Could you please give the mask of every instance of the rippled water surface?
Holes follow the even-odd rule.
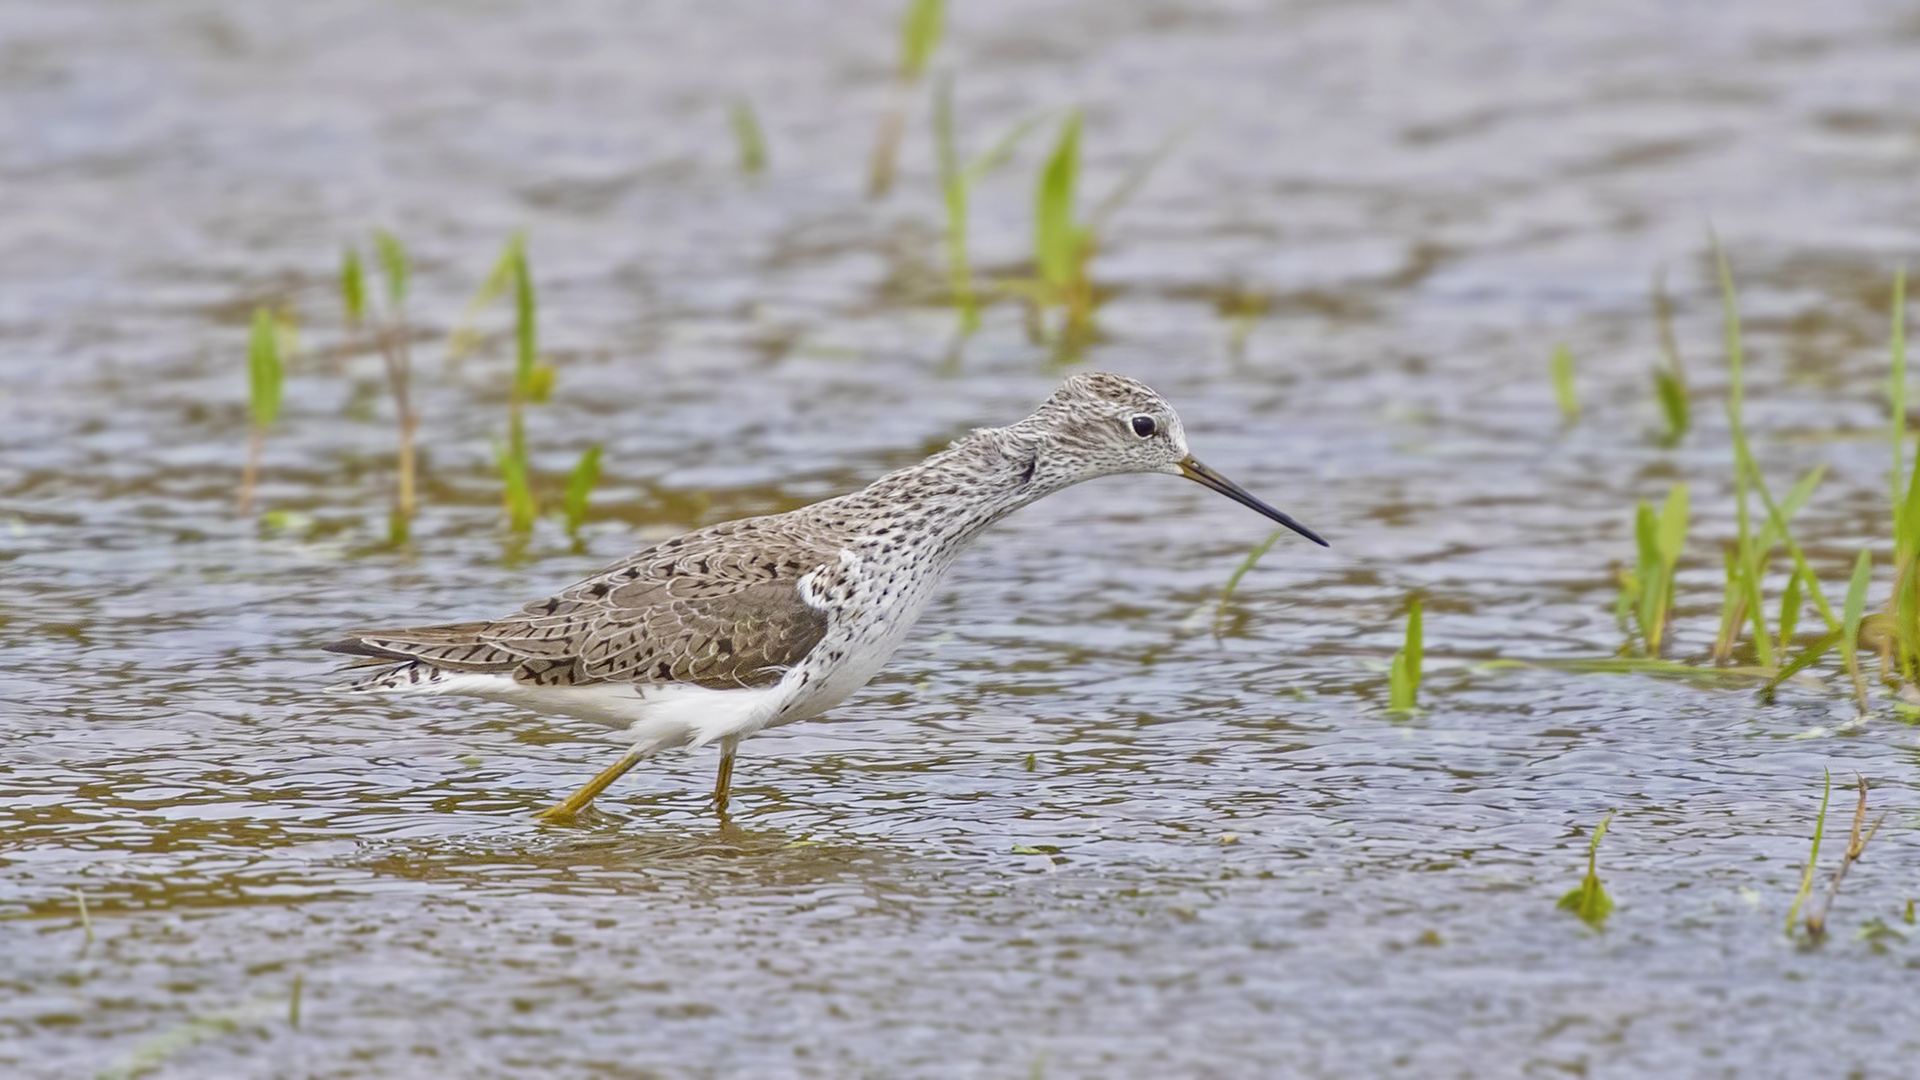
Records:
[[[1919,1053],[1915,733],[1883,706],[1861,727],[1832,675],[1763,706],[1749,690],[1484,663],[1613,654],[1612,563],[1630,556],[1633,501],[1691,481],[1697,526],[1682,576],[1679,655],[1707,652],[1732,516],[1721,354],[1704,237],[1709,219],[1731,249],[1750,322],[1752,427],[1775,486],[1817,463],[1830,468],[1799,529],[1832,590],[1861,544],[1885,552],[1885,287],[1920,244],[1920,7],[1877,2],[1576,5],[961,3],[941,60],[956,73],[961,140],[978,148],[1035,112],[1083,102],[1092,190],[1184,132],[1094,261],[1103,336],[1079,362],[1145,377],[1179,404],[1198,454],[1334,540],[1330,551],[1283,539],[1215,619],[1219,590],[1266,523],[1171,477],[1106,479],[1044,501],[984,537],[884,675],[828,718],[748,743],[727,828],[702,808],[713,755],[670,755],[631,773],[577,829],[529,820],[618,752],[602,729],[489,705],[330,699],[323,644],[350,626],[499,614],[672,531],[827,497],[1036,404],[1063,370],[1008,305],[954,358],[931,151],[917,113],[892,198],[864,200],[863,161],[889,89],[897,3],[141,4],[64,0],[0,8],[0,813],[0,1073],[59,1078],[152,1067],[157,1076],[1904,1076]],[[552,488],[589,443],[605,445],[604,479],[578,548],[549,520],[524,547],[504,536],[489,442],[505,433],[506,326],[457,368],[437,348],[511,229],[527,228],[557,393],[528,418],[536,466]],[[383,545],[393,431],[377,358],[341,349],[337,254],[384,225],[416,252],[425,509],[409,549]],[[1888,821],[1845,884],[1825,947],[1800,949],[1782,935],[1826,770],[1869,778]],[[231,508],[245,434],[244,324],[265,301],[299,311],[304,345],[266,454],[262,501],[285,527],[237,521]],[[1677,449],[1656,443],[1649,284],[1664,266],[1702,419]],[[1020,269],[1037,139],[975,193],[974,245],[988,275]],[[1384,671],[1412,592],[1428,598],[1426,712],[1387,715]],[[1600,933],[1554,908],[1583,872],[1589,830],[1613,810],[1600,868],[1620,907]],[[733,99],[753,101],[768,135],[771,170],[743,180],[726,125]],[[1561,340],[1578,356],[1583,420],[1562,427],[1544,361]]]

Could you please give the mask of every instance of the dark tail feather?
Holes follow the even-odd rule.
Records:
[[[489,672],[510,670],[521,660],[519,656],[486,641],[480,636],[493,625],[489,623],[465,623],[392,630],[373,630],[356,632],[339,641],[322,646],[327,651],[379,661],[421,661],[450,671]]]

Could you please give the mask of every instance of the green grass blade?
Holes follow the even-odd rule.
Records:
[[[340,283],[342,302],[349,325],[357,329],[364,319],[366,307],[366,298],[363,266],[357,249],[349,245],[344,252],[340,276]]]
[[[448,347],[448,360],[457,360],[471,350],[477,338],[474,326],[480,314],[516,280],[517,268],[524,259],[525,233],[516,231],[510,237],[501,254],[475,294],[470,299],[449,338]]]
[[[1801,653],[1772,676],[1763,687],[1761,693],[1763,699],[1770,699],[1780,685],[1817,661],[1841,641],[1841,630],[1832,630],[1810,643]]]
[[[1841,642],[1842,658],[1847,672],[1854,685],[1858,705],[1863,711],[1866,707],[1866,688],[1860,668],[1858,653],[1860,625],[1864,616],[1866,593],[1871,580],[1872,564],[1870,551],[1862,550],[1857,557],[1845,601]]]
[[[376,230],[374,234],[375,250],[386,281],[389,306],[395,313],[399,312],[404,306],[410,283],[410,261],[403,245],[394,235],[385,230]]]
[[[591,492],[599,477],[602,447],[596,443],[585,451],[569,476],[563,506],[568,531],[570,535],[576,534],[584,520]]]
[[[1571,424],[1579,420],[1580,409],[1574,377],[1574,363],[1572,354],[1568,346],[1563,344],[1556,347],[1550,359],[1550,371],[1553,386],[1564,423]]]
[[[1053,152],[1043,169],[1037,192],[1035,226],[1036,264],[1041,281],[1055,288],[1065,288],[1077,274],[1082,236],[1075,219],[1075,193],[1078,179],[1082,114],[1075,108],[1063,124]]]
[[[899,77],[903,82],[913,82],[921,78],[943,35],[945,6],[944,0],[911,0],[902,27],[902,47]]]
[[[1825,776],[1822,799],[1812,840],[1810,853],[1804,870],[1801,885],[1790,907],[1785,926],[1786,935],[1791,937],[1797,920],[1799,910],[1811,891],[1824,830],[1824,821],[1827,813],[1831,791],[1831,773],[1824,770]]]
[[[1607,831],[1614,812],[1610,811],[1594,829],[1589,846],[1589,865],[1581,884],[1561,897],[1556,906],[1560,910],[1570,911],[1595,930],[1602,929],[1604,922],[1614,909],[1615,903],[1605,890],[1597,871],[1597,853],[1602,839]]]
[[[1641,632],[1643,651],[1646,656],[1659,656],[1659,638],[1658,613],[1664,594],[1660,574],[1658,523],[1655,511],[1647,501],[1641,499],[1636,507],[1635,530],[1637,566],[1635,578],[1639,588],[1639,605],[1635,614]]]
[[[1253,547],[1227,580],[1220,599],[1222,606],[1228,602],[1242,579],[1284,534],[1286,530],[1276,530],[1263,541]]]
[[[1656,273],[1652,297],[1657,332],[1666,369],[1680,386],[1685,386],[1685,368],[1673,328],[1673,307],[1666,288],[1666,275],[1664,265]]]
[[[1790,575],[1782,600],[1779,625],[1779,646],[1783,655],[1790,650],[1803,600],[1803,584],[1801,576],[1796,572]]]
[[[282,401],[283,368],[280,350],[280,333],[273,314],[264,308],[256,308],[253,317],[248,354],[251,416],[254,426],[262,430],[272,425],[280,412]]]
[[[515,244],[510,252],[515,290],[516,348],[515,393],[521,401],[537,400],[535,381],[538,364],[537,303],[535,288],[529,268],[524,244]]]
[[[1394,655],[1390,669],[1390,711],[1411,713],[1416,707],[1422,675],[1424,651],[1423,634],[1423,604],[1416,596],[1410,601],[1404,646]]]
[[[758,118],[750,102],[743,98],[734,99],[731,109],[731,122],[739,153],[740,170],[747,175],[762,174],[767,169],[768,159],[766,146]]]
[[[1888,388],[1889,406],[1889,440],[1892,453],[1892,467],[1889,479],[1890,506],[1895,530],[1896,550],[1905,551],[1912,549],[1901,541],[1910,541],[1910,537],[1902,533],[1904,500],[1902,496],[1907,428],[1907,362],[1905,332],[1905,270],[1902,266],[1896,272],[1890,305],[1890,338],[1891,370]]]
[[[1689,523],[1689,493],[1686,484],[1680,483],[1672,488],[1660,514],[1658,530],[1658,551],[1662,564],[1670,570],[1677,564],[1682,552]]]
[[[946,241],[950,286],[959,315],[961,335],[970,335],[979,328],[978,302],[973,283],[968,246],[970,179],[960,168],[955,144],[952,111],[952,79],[946,76],[935,85],[933,127],[938,169],[947,216]]]
[[[494,448],[496,460],[503,480],[503,498],[512,531],[521,533],[530,532],[537,516],[537,506],[532,493],[528,471],[523,455],[509,445],[505,446],[496,443]]]
[[[1678,444],[1690,430],[1690,408],[1685,387],[1673,373],[1663,368],[1656,368],[1653,373],[1656,394],[1666,423],[1666,430],[1661,440],[1669,446]]]

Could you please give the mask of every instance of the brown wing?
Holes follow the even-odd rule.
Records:
[[[613,681],[652,683],[683,682],[717,688],[770,685],[820,641],[827,628],[827,617],[801,600],[797,582],[809,572],[838,562],[838,543],[800,539],[768,525],[779,520],[764,518],[728,523],[667,540],[510,617],[494,621],[355,633],[328,650],[386,660],[419,660],[447,670],[510,673],[518,680],[543,685],[576,685]]]

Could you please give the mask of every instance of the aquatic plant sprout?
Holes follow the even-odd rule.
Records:
[[[754,176],[765,172],[768,165],[768,156],[765,141],[758,118],[751,103],[741,97],[732,103],[730,117],[739,156],[739,168],[743,174]]]
[[[1563,344],[1555,347],[1550,359],[1550,375],[1562,418],[1565,423],[1572,424],[1580,419],[1580,407],[1574,377],[1574,363],[1571,349]]]
[[[1580,884],[1560,898],[1556,906],[1560,910],[1570,911],[1595,930],[1602,929],[1606,919],[1614,909],[1615,903],[1605,890],[1597,871],[1597,851],[1615,813],[1610,811],[1595,828],[1590,839],[1587,870]]]
[[[277,420],[281,408],[284,373],[281,351],[282,335],[273,315],[267,308],[255,308],[251,325],[248,352],[249,394],[251,425],[238,501],[238,513],[242,516],[251,515],[263,453],[266,430]]]
[[[1674,575],[1682,550],[1688,526],[1689,504],[1686,484],[1676,484],[1658,512],[1644,499],[1638,505],[1635,530],[1638,559],[1635,569],[1621,573],[1620,606],[1634,617],[1639,635],[1640,651],[1643,656],[1656,658],[1661,655],[1674,598]]]
[[[601,446],[596,444],[586,448],[569,477],[563,504],[567,533],[577,538],[579,530],[584,520],[591,492],[599,476]]]
[[[1393,657],[1389,671],[1390,711],[1406,713],[1415,711],[1422,675],[1424,647],[1423,640],[1423,607],[1421,599],[1416,596],[1410,601],[1403,647]]]
[[[1016,145],[1039,124],[1041,116],[1022,121],[986,151],[962,166],[955,140],[952,100],[952,79],[943,77],[935,86],[933,118],[934,145],[947,222],[944,234],[950,288],[959,316],[959,333],[963,339],[978,330],[980,321],[978,291],[973,279],[968,237],[971,194],[978,181],[1009,159]]]
[[[944,33],[945,19],[945,0],[910,0],[902,23],[901,55],[886,111],[883,115],[869,166],[868,195],[872,198],[884,197],[893,183],[899,146],[906,130],[906,116],[912,90],[922,79]]]
[[[417,514],[417,469],[415,449],[419,419],[412,402],[410,330],[406,316],[406,304],[411,282],[411,264],[406,249],[396,236],[385,230],[376,230],[373,236],[375,254],[386,288],[385,314],[374,329],[375,343],[382,357],[390,393],[395,405],[397,433],[397,481],[389,521],[389,542],[403,544],[410,538],[412,520]],[[344,256],[340,276],[342,303],[351,330],[358,331],[370,318],[364,270],[357,250],[349,245]]]

